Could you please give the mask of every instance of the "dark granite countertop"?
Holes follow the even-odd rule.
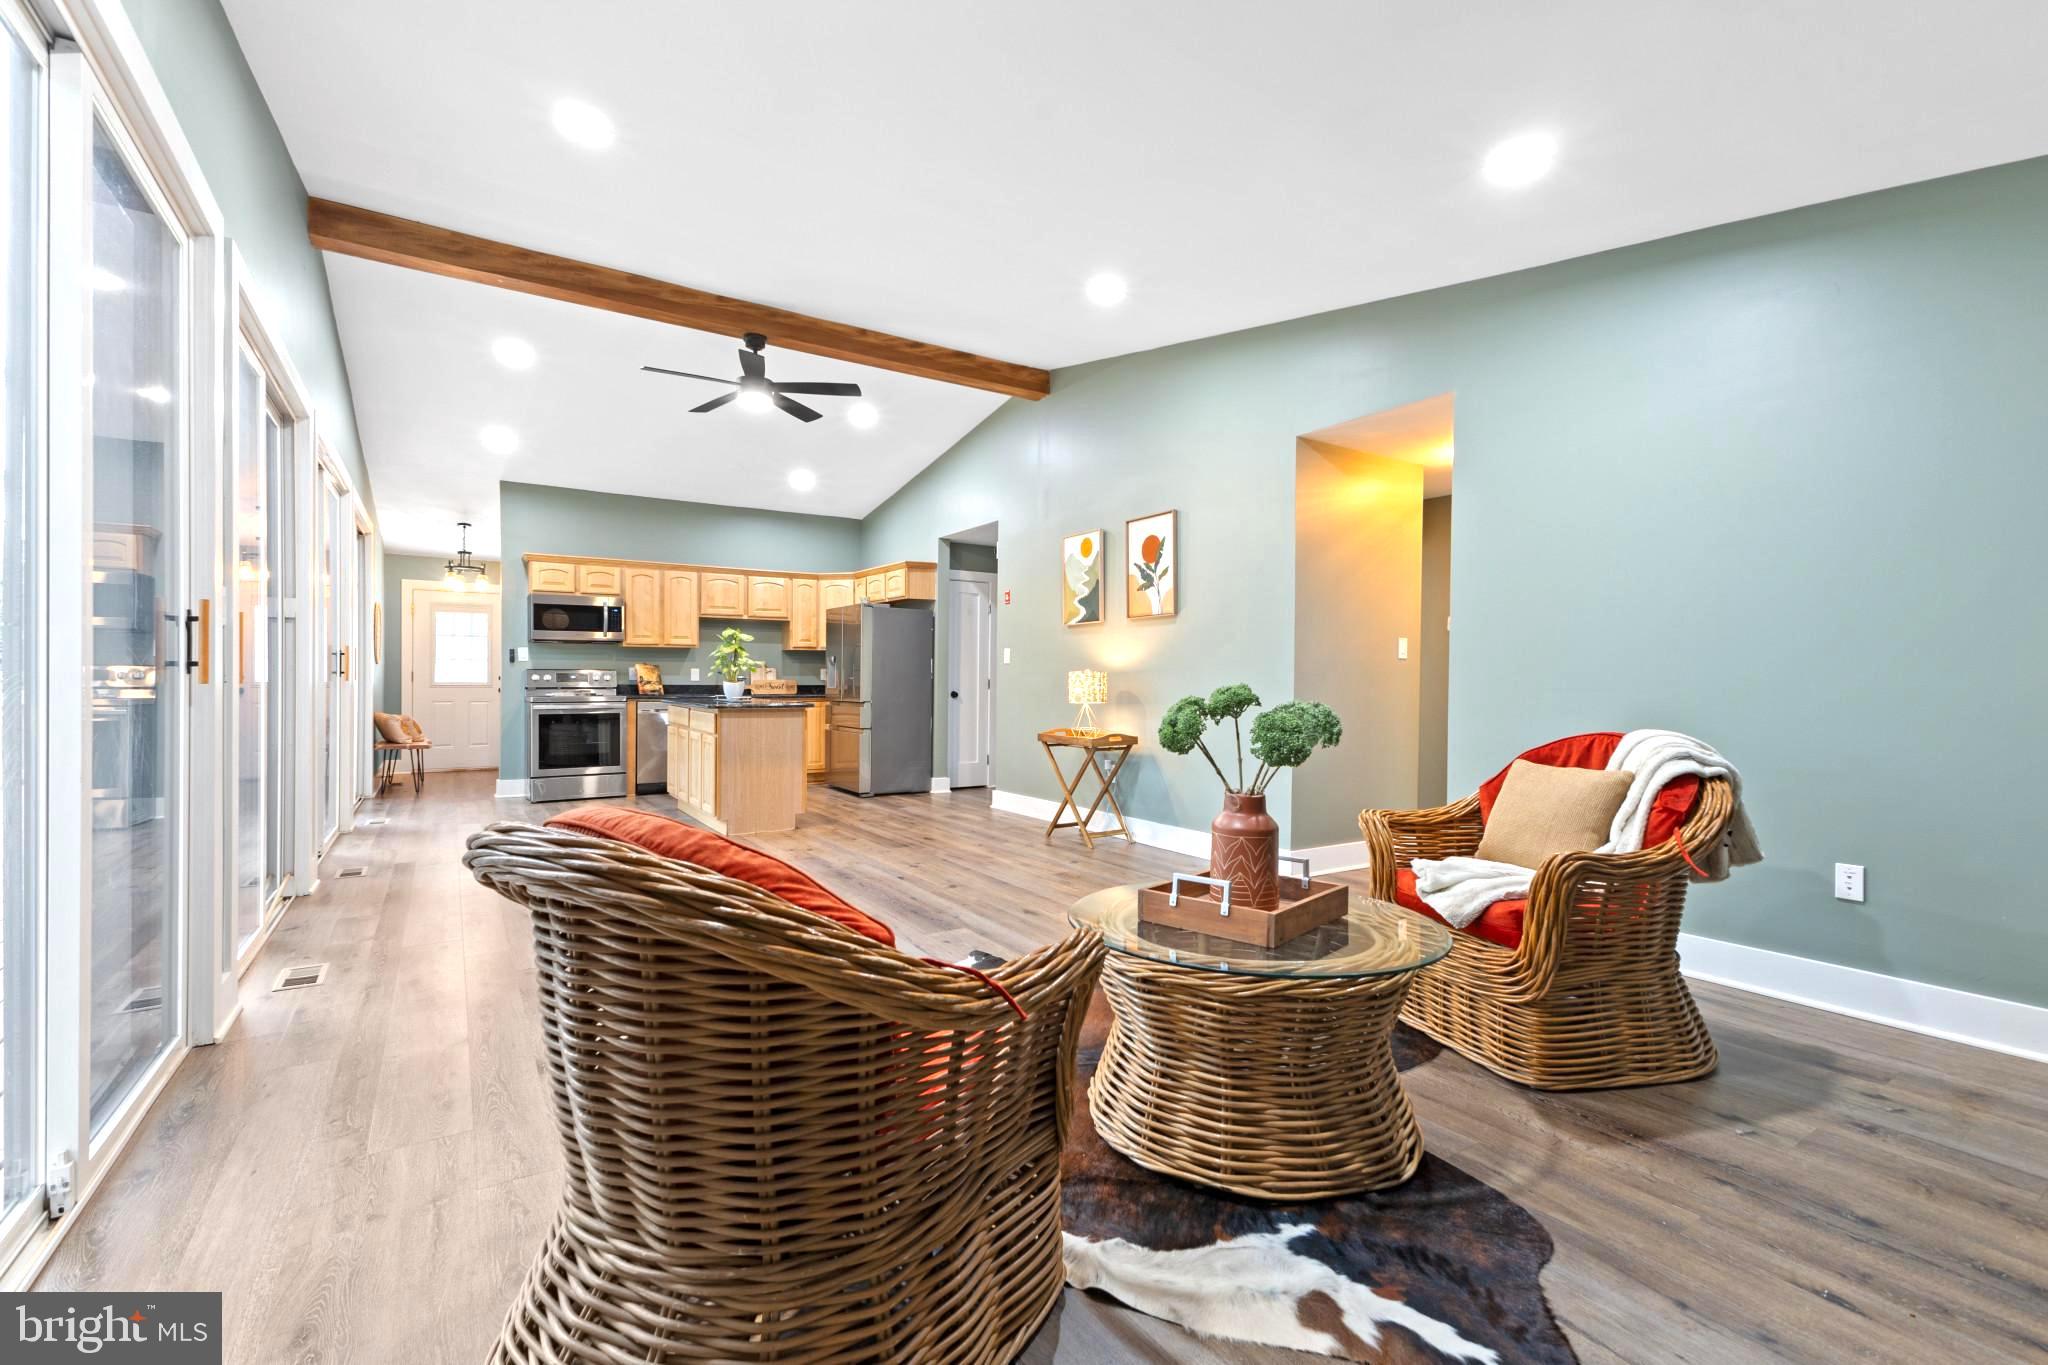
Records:
[[[700,702],[712,699],[724,700],[722,688],[719,684],[671,684],[665,684],[663,698],[641,697],[633,684],[620,684],[617,688],[618,695],[639,700],[680,700]],[[825,693],[824,683],[798,683],[795,698],[822,698]],[[761,700],[778,700],[781,698],[765,698]]]

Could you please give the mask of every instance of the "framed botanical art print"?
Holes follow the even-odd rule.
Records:
[[[1172,510],[1127,521],[1125,550],[1126,612],[1128,619],[1166,618],[1177,615],[1177,590],[1179,579],[1179,554],[1176,511]]]
[[[1069,627],[1102,623],[1104,619],[1104,534],[1100,529],[1073,534],[1064,538],[1062,552],[1062,584],[1063,624]]]

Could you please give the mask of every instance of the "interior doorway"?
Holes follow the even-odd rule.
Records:
[[[499,766],[500,688],[500,593],[495,584],[457,590],[417,579],[404,583],[405,630],[402,635],[402,711],[418,720],[433,745],[425,757],[429,770],[495,769]]]
[[[1296,848],[1348,844],[1356,839],[1356,814],[1361,807],[1415,808],[1444,804],[1448,785],[1450,576],[1455,440],[1454,395],[1445,393],[1302,434],[1296,445],[1296,620],[1317,625],[1295,633],[1296,692],[1330,704],[1346,722],[1346,743],[1325,768],[1307,769],[1294,782],[1292,843]]]
[[[989,787],[993,781],[999,576],[996,525],[992,523],[949,536],[942,547],[946,557],[946,597],[943,612],[946,637],[942,647],[947,664],[945,694],[947,782],[951,789]]]

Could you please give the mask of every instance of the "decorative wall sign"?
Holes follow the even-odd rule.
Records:
[[[1062,552],[1062,578],[1063,624],[1069,627],[1101,623],[1104,619],[1105,601],[1103,578],[1104,556],[1104,532],[1094,529],[1065,537]]]
[[[1176,616],[1179,573],[1179,552],[1176,511],[1172,510],[1127,521],[1125,548],[1126,610],[1129,619],[1161,618]]]

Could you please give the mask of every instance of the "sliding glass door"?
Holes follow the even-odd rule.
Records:
[[[92,1131],[99,1132],[178,1037],[178,924],[182,863],[184,706],[199,624],[183,607],[183,444],[186,341],[183,242],[149,179],[102,114],[94,112],[87,211],[91,258],[89,307],[91,396],[87,404],[90,702],[89,959],[89,1107]]]
[[[37,1222],[42,1182],[38,1113],[40,912],[39,878],[42,733],[39,688],[42,595],[39,572],[43,403],[43,47],[9,24],[0,10],[0,226],[0,1267]]]
[[[320,619],[326,668],[323,683],[320,802],[320,837],[323,851],[339,831],[342,810],[344,737],[347,716],[344,684],[347,592],[344,580],[348,551],[352,548],[353,526],[346,493],[329,477],[323,478],[321,489]]]
[[[267,690],[264,725],[267,758],[262,892],[266,906],[278,904],[287,893],[294,870],[294,813],[299,767],[294,680],[297,672],[297,621],[289,604],[297,590],[297,562],[294,509],[296,484],[288,421],[273,407],[266,406],[263,417],[263,455],[268,495],[265,510],[268,568],[262,608],[264,619],[262,666]]]

